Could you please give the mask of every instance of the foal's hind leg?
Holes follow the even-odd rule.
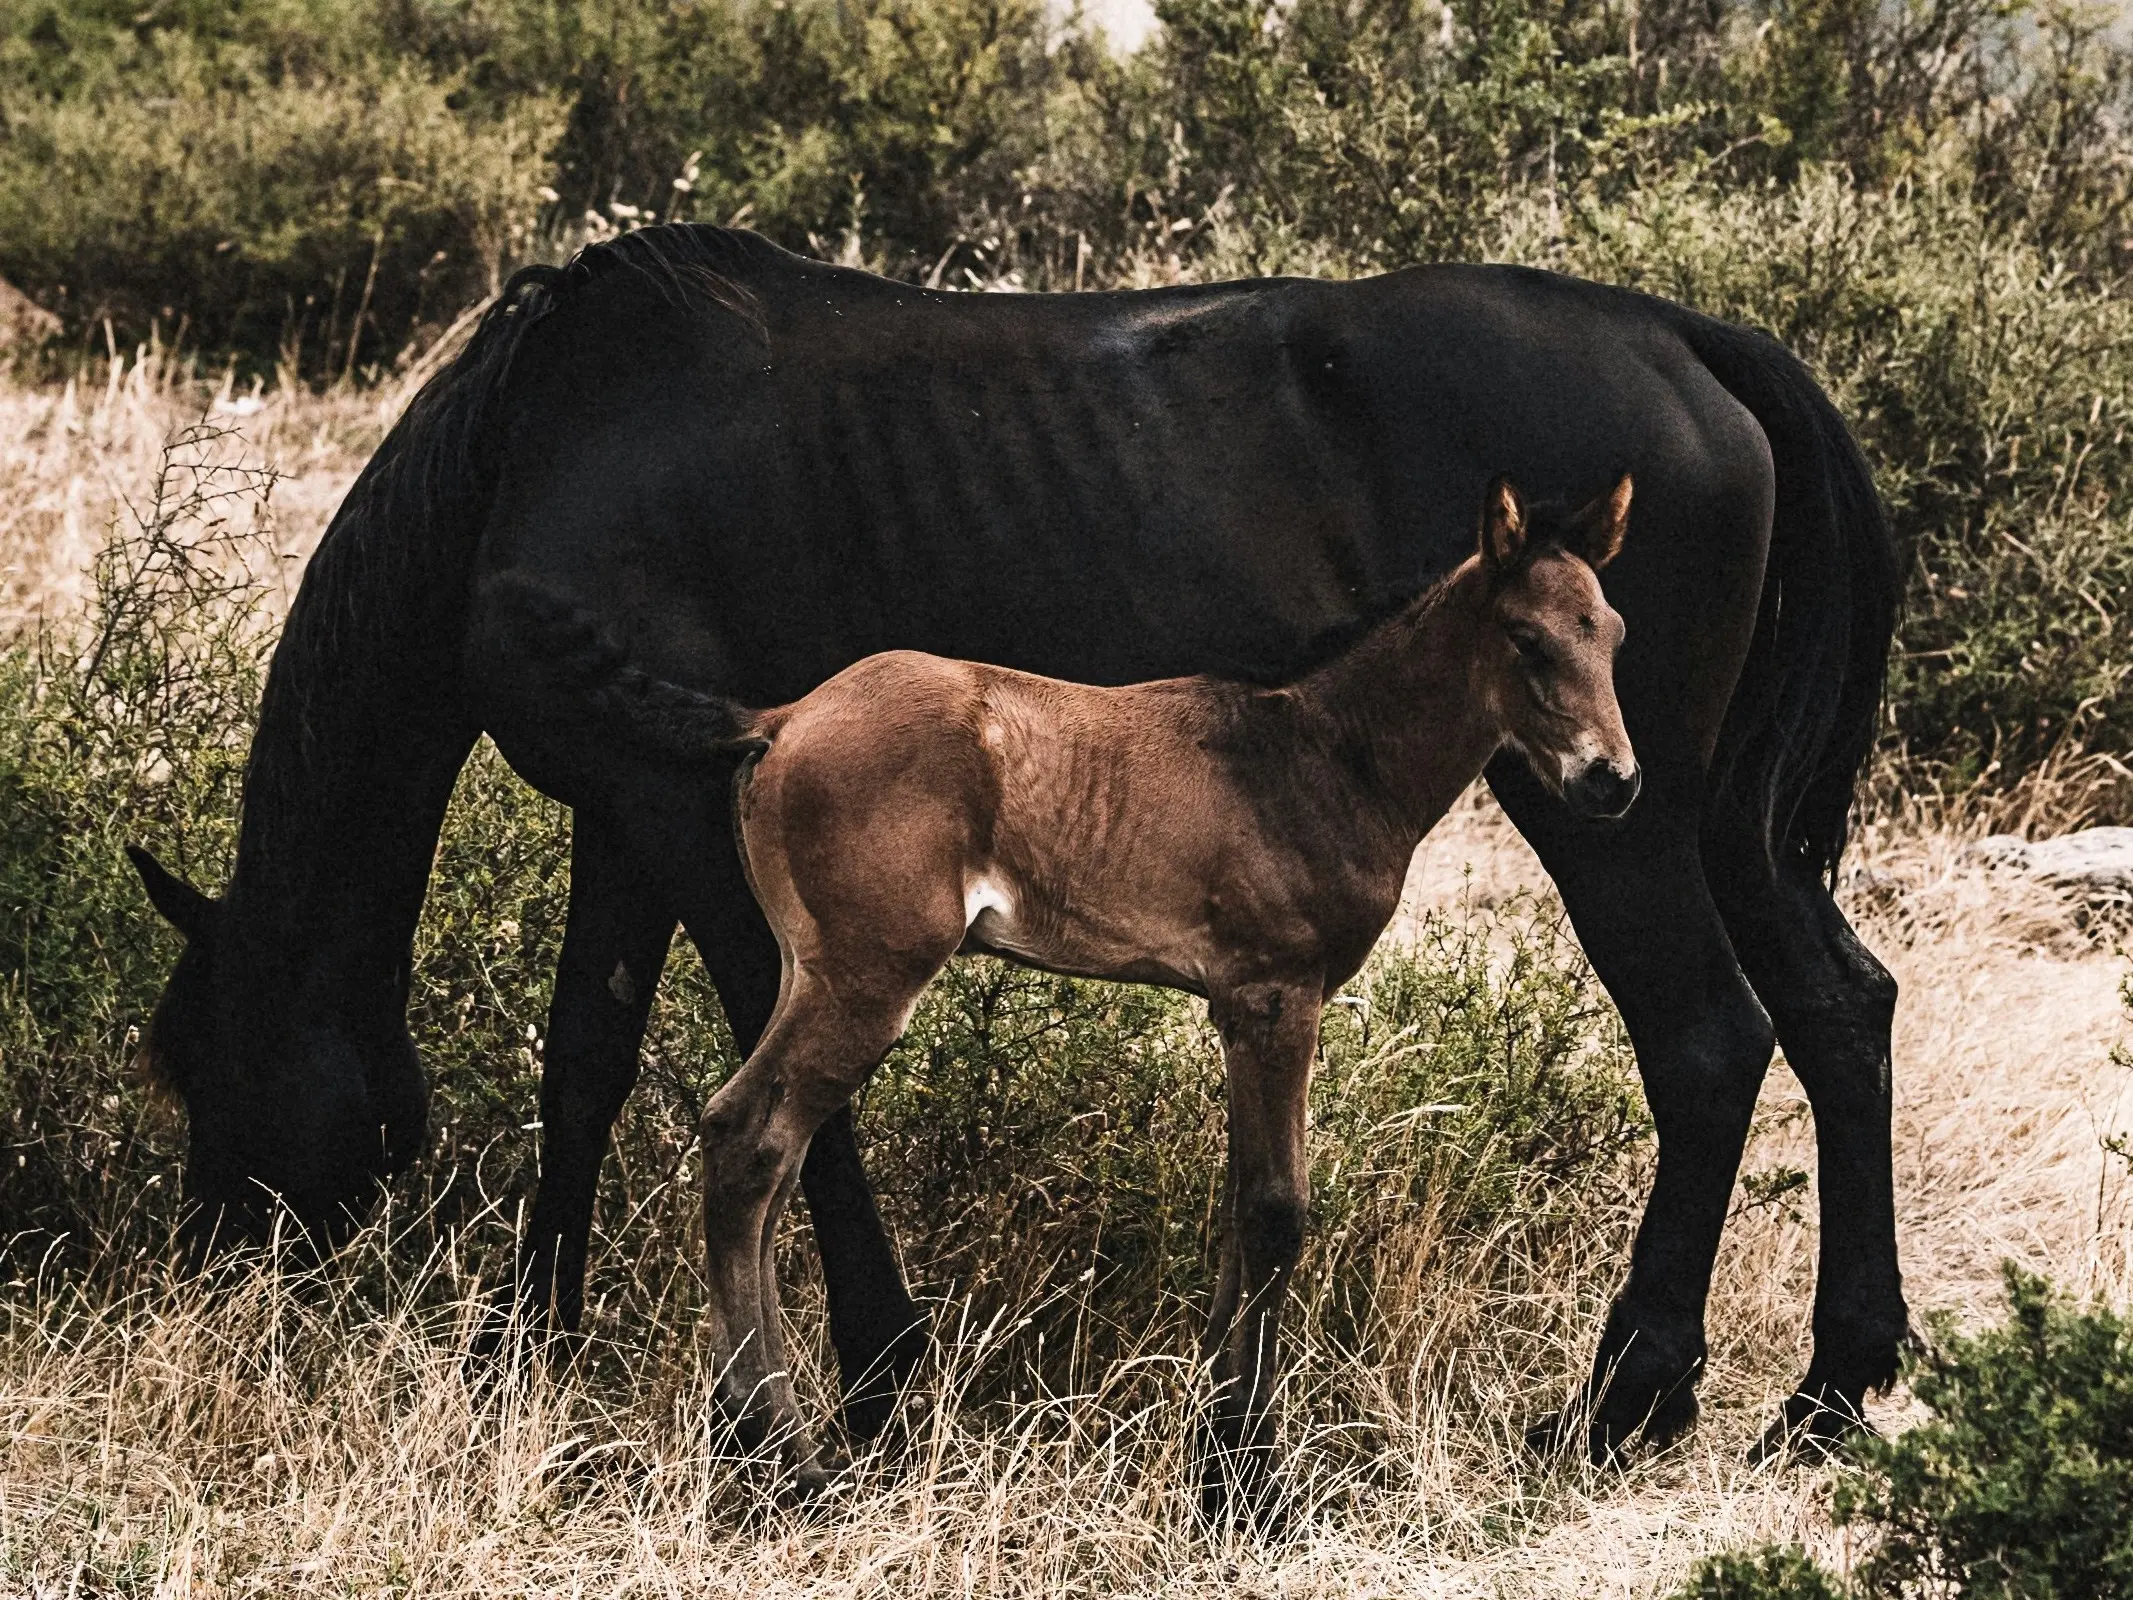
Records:
[[[1611,1309],[1585,1396],[1586,1447],[1595,1459],[1606,1459],[1638,1432],[1660,1444],[1689,1428],[1698,1413],[1694,1390],[1705,1363],[1704,1309],[1716,1254],[1755,1103],[1773,1048],[1772,1026],[1743,976],[1704,879],[1695,810],[1679,802],[1697,780],[1649,767],[1646,793],[1621,827],[1605,830],[1577,823],[1533,781],[1520,760],[1499,758],[1488,770],[1491,785],[1553,876],[1583,946],[1628,1027],[1659,1141],[1658,1173],[1634,1244],[1628,1280]],[[1533,1430],[1535,1444],[1561,1438],[1562,1422],[1557,1418]]]
[[[1323,987],[1314,982],[1245,984],[1215,997],[1209,1010],[1224,1040],[1228,1069],[1230,1167],[1226,1184],[1226,1232],[1220,1280],[1205,1342],[1216,1387],[1210,1439],[1202,1461],[1202,1510],[1212,1522],[1233,1507],[1264,1527],[1277,1523],[1282,1515],[1274,1475],[1279,1328],[1290,1278],[1300,1253],[1308,1211],[1308,1173],[1305,1146],[1306,1101]]]
[[[734,839],[728,787],[695,779],[687,787],[619,765],[610,776],[620,792],[633,860],[667,864],[661,893],[677,910],[718,992],[737,1044],[744,1054],[753,1051],[772,1015],[779,994],[780,960],[776,939],[745,880]],[[839,1106],[811,1142],[801,1173],[828,1294],[831,1338],[838,1356],[847,1427],[858,1437],[871,1438],[886,1425],[897,1393],[925,1356],[927,1328],[906,1290],[860,1161],[849,1107]]]
[[[748,1449],[777,1445],[803,1495],[821,1490],[829,1479],[800,1420],[785,1362],[773,1261],[777,1225],[815,1130],[851,1097],[899,1034],[918,989],[856,1001],[798,973],[755,1053],[712,1099],[702,1125],[712,1358],[718,1367],[718,1399]]]
[[[929,1342],[927,1326],[905,1287],[863,1168],[850,1105],[840,1105],[816,1131],[799,1173],[823,1269],[831,1343],[838,1357],[845,1429],[857,1439],[872,1439],[885,1429],[902,1388],[923,1361]],[[705,866],[716,873],[718,886],[690,915],[689,927],[724,1007],[742,1053],[752,1053],[772,1015],[780,989],[780,960],[775,937],[742,876],[728,823]]]
[[[1819,1168],[1820,1242],[1810,1366],[1760,1448],[1766,1452],[1798,1445],[1824,1449],[1860,1423],[1864,1395],[1893,1381],[1908,1322],[1898,1266],[1893,1189],[1891,1113],[1891,1034],[1896,982],[1858,938],[1818,876],[1799,863],[1778,863],[1745,839],[1751,829],[1715,829],[1706,850],[1715,891],[1747,973],[1775,1022],[1789,1064],[1807,1092],[1814,1116]]]

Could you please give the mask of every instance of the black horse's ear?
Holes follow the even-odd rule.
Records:
[[[139,874],[151,902],[160,914],[190,941],[202,940],[207,934],[214,905],[211,899],[169,872],[144,848],[128,844],[126,853]]]
[[[1516,566],[1524,553],[1526,530],[1525,506],[1519,492],[1505,476],[1498,476],[1492,480],[1485,492],[1480,523],[1479,548],[1482,561],[1492,572],[1503,573]]]
[[[1624,471],[1612,489],[1598,496],[1578,511],[1571,520],[1569,547],[1596,572],[1605,568],[1620,551],[1626,534],[1633,487],[1631,474]]]

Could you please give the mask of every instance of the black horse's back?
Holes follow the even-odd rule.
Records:
[[[606,271],[527,338],[513,381],[514,427],[483,557],[487,571],[531,567],[616,620],[662,676],[764,701],[791,698],[857,657],[895,646],[958,654],[1076,679],[1115,682],[1200,670],[1275,677],[1309,656],[1319,636],[1386,610],[1453,565],[1471,539],[1469,508],[1499,471],[1557,498],[1625,467],[1653,485],[1639,555],[1617,581],[1651,596],[1694,584],[1713,615],[1755,604],[1771,485],[1753,422],[1679,337],[1657,301],[1513,269],[1427,268],[1348,285],[1296,279],[1078,297],[937,294],[753,246],[718,253],[745,315],[642,273]],[[1692,701],[1686,719],[1708,752],[1731,682],[1699,645],[1695,686],[1656,632],[1631,646]]]

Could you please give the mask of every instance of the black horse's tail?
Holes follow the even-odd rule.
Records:
[[[637,662],[599,616],[571,598],[519,573],[505,573],[483,586],[485,628],[512,657],[516,670],[538,685],[534,693],[600,722],[603,732],[622,736],[647,754],[688,767],[716,766],[738,754],[759,753],[769,747],[763,712],[725,697],[659,677]]]
[[[1706,367],[1757,419],[1768,439],[1776,472],[1772,540],[1755,635],[1722,730],[1713,770],[1712,804],[1750,822],[1773,859],[1789,858],[1832,879],[1848,837],[1850,809],[1859,775],[1877,735],[1901,582],[1899,561],[1869,466],[1838,412],[1798,359],[1767,335],[1690,315],[1679,330]]]

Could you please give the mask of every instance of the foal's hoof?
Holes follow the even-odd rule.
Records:
[[[1841,1395],[1800,1391],[1786,1398],[1779,1415],[1750,1450],[1747,1457],[1752,1464],[1818,1464],[1828,1460],[1859,1435],[1873,1432],[1858,1404]]]

